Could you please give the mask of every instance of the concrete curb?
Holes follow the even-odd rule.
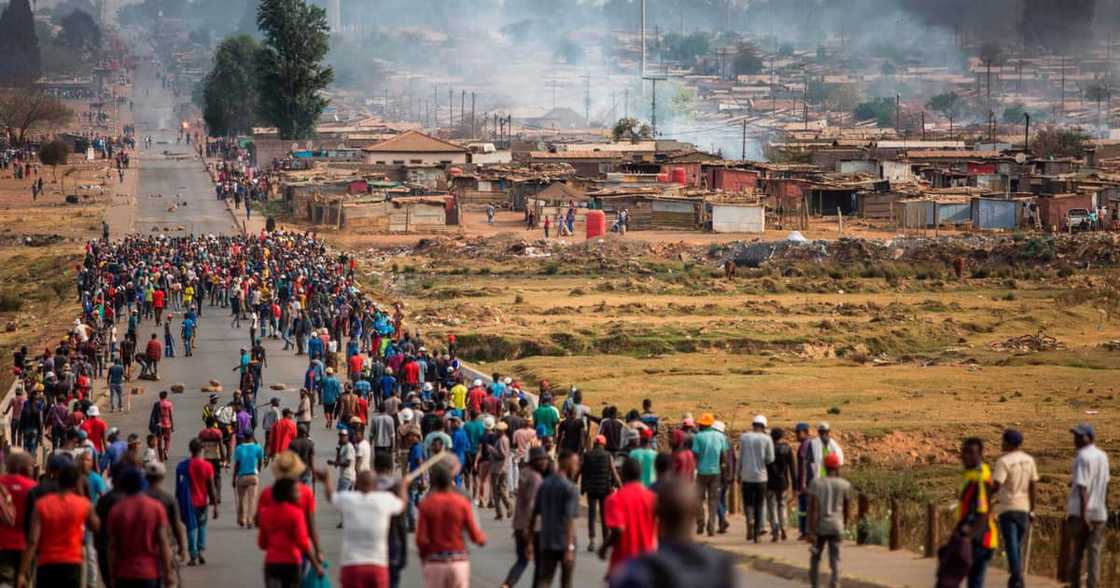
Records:
[[[807,565],[798,564],[782,559],[748,554],[719,548],[711,546],[731,556],[741,565],[755,571],[789,580],[809,583],[809,571]],[[849,575],[844,575],[841,580],[844,588],[899,588],[899,586]],[[827,585],[831,576],[827,569],[827,558],[822,557],[822,568],[820,572],[819,585]]]

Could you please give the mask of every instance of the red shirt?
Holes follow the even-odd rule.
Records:
[[[478,412],[482,412],[482,403],[487,395],[486,391],[480,387],[473,387],[468,393],[468,407],[471,411]]]
[[[363,397],[359,397],[355,414],[361,421],[364,425],[368,423],[368,419],[369,401]]]
[[[672,455],[673,463],[673,472],[686,480],[691,481],[695,473],[697,465],[695,454],[691,450],[683,449],[674,452]]]
[[[611,551],[609,574],[615,572],[621,564],[631,558],[656,549],[657,544],[656,535],[657,529],[654,512],[656,498],[653,492],[644,487],[640,481],[634,481],[625,484],[616,492],[606,498],[604,513],[606,526],[619,532],[619,538]]]
[[[157,339],[150,339],[147,344],[146,349],[146,356],[151,361],[158,361],[162,354],[162,346]]]
[[[159,537],[169,525],[165,509],[160,502],[141,493],[124,498],[111,509],[107,522],[109,535],[115,542],[117,556],[114,566],[114,579],[143,580],[154,580],[161,577]]]
[[[299,508],[307,514],[311,514],[315,512],[315,500],[313,492],[309,486],[301,483],[297,483],[299,494]],[[258,511],[275,504],[272,497],[272,487],[270,486],[262,491],[258,501]]]
[[[104,452],[105,447],[104,442],[105,437],[108,427],[107,423],[99,417],[92,417],[81,424],[81,430],[85,431],[89,439],[95,448],[99,453]]]
[[[15,474],[0,475],[0,482],[8,491],[12,498],[15,512],[15,523],[10,526],[0,524],[0,551],[23,551],[26,547],[25,522],[27,514],[27,495],[37,484],[34,480]]]
[[[39,515],[42,541],[38,544],[37,564],[41,566],[51,564],[80,564],[83,560],[82,550],[85,522],[92,507],[90,501],[86,498],[71,492],[49,494],[35,500],[35,512]]]
[[[163,308],[165,295],[162,290],[154,290],[152,297],[152,301],[153,307],[158,308]]]
[[[404,365],[404,378],[406,383],[413,385],[417,385],[419,382],[419,373],[420,375],[419,363],[415,361],[411,361]]]
[[[490,395],[486,395],[482,402],[483,404],[483,409],[488,413],[496,417],[501,417],[501,401],[498,397]]]
[[[281,418],[273,427],[269,440],[269,444],[268,455],[273,456],[287,450],[292,440],[296,437],[297,429],[295,423],[291,419],[285,418]]]
[[[360,354],[356,354],[350,357],[349,364],[349,370],[350,374],[360,374],[362,370],[363,358]]]
[[[209,487],[214,478],[215,474],[213,467],[209,462],[199,457],[191,459],[188,468],[188,472],[190,484],[192,505],[196,508],[205,508],[209,502]]]
[[[456,552],[467,553],[463,535],[464,528],[475,543],[484,543],[486,538],[474,519],[470,502],[466,497],[453,490],[445,492],[431,492],[419,505],[419,517],[416,533],[416,542],[421,558],[426,559],[428,555],[446,552]]]
[[[170,429],[172,427],[173,403],[167,399],[161,399],[159,402],[160,426],[165,429]]]
[[[300,564],[302,559],[302,554],[310,551],[310,540],[304,515],[300,508],[290,503],[273,503],[266,507],[262,504],[259,509],[258,525],[259,523],[258,546],[265,551],[265,564]]]

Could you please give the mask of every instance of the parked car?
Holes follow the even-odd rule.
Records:
[[[1072,208],[1066,211],[1065,226],[1070,231],[1086,231],[1091,229],[1090,212],[1084,208]]]

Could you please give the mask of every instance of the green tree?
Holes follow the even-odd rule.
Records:
[[[883,127],[890,127],[894,124],[896,112],[896,105],[894,100],[887,98],[878,98],[871,101],[861,103],[857,105],[853,112],[855,119],[859,121],[875,120],[878,126]]]
[[[264,46],[260,52],[258,84],[260,100],[260,115],[263,120],[277,127],[282,139],[302,139],[313,135],[319,117],[329,102],[320,94],[334,79],[333,69],[322,64],[329,50],[329,30],[324,10],[300,0],[260,0],[256,21],[264,39]]]
[[[204,119],[212,136],[222,136],[242,134],[250,131],[256,121],[260,103],[257,84],[258,60],[261,53],[261,46],[252,36],[238,35],[224,39],[215,52],[212,67],[203,82],[201,101]]]
[[[70,145],[63,141],[56,139],[41,145],[38,155],[42,164],[51,167],[56,182],[58,181],[57,172],[57,166],[66,164],[71,151]],[[60,183],[60,189],[65,192],[64,188]]]
[[[640,123],[638,119],[631,117],[619,119],[612,128],[612,137],[614,141],[628,140],[633,141],[643,138],[649,138],[652,133],[651,129],[648,125]]]
[[[12,0],[0,15],[0,81],[6,83],[35,81],[41,74],[41,59],[38,38],[35,31],[35,21],[29,0]]]
[[[692,66],[701,57],[710,52],[710,35],[703,32],[697,32],[686,35],[675,33],[670,33],[664,36],[661,41],[661,51],[666,58],[677,61],[688,66]]]
[[[733,60],[733,70],[735,75],[751,75],[759,73],[763,70],[764,65],[755,47],[748,43],[739,43],[737,46],[737,52]]]
[[[61,30],[58,36],[59,43],[65,47],[83,51],[97,50],[101,43],[101,30],[91,15],[83,10],[75,10],[61,19]]]
[[[949,119],[955,119],[959,117],[964,105],[961,96],[954,92],[948,92],[931,97],[925,106],[930,109],[936,112],[942,116]]]
[[[1042,157],[1083,157],[1085,145],[1090,138],[1078,129],[1072,129],[1049,126],[1041,129],[1031,137],[1031,151],[1036,155]]]

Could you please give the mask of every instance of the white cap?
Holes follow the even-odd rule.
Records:
[[[482,380],[480,379],[475,379],[473,382],[473,386],[478,387],[482,386]]]
[[[509,377],[505,377],[503,381],[505,383],[503,384],[509,385],[512,383],[512,379]]]
[[[483,422],[484,429],[487,430],[493,429],[495,424],[495,420],[492,415],[488,415],[484,417]]]
[[[100,415],[99,409],[96,405],[88,407],[90,408],[87,411],[87,415],[91,417],[96,417]]]
[[[724,422],[718,420],[713,422],[712,429],[713,429],[721,433],[726,433],[726,426]]]
[[[423,390],[428,391],[432,391],[433,387],[432,383],[426,381],[423,385]]]
[[[411,408],[403,408],[399,413],[400,420],[403,422],[410,422],[413,418],[414,414]]]
[[[766,417],[762,415],[756,415],[752,421],[754,425],[760,425],[764,428],[768,426],[768,422]]]

